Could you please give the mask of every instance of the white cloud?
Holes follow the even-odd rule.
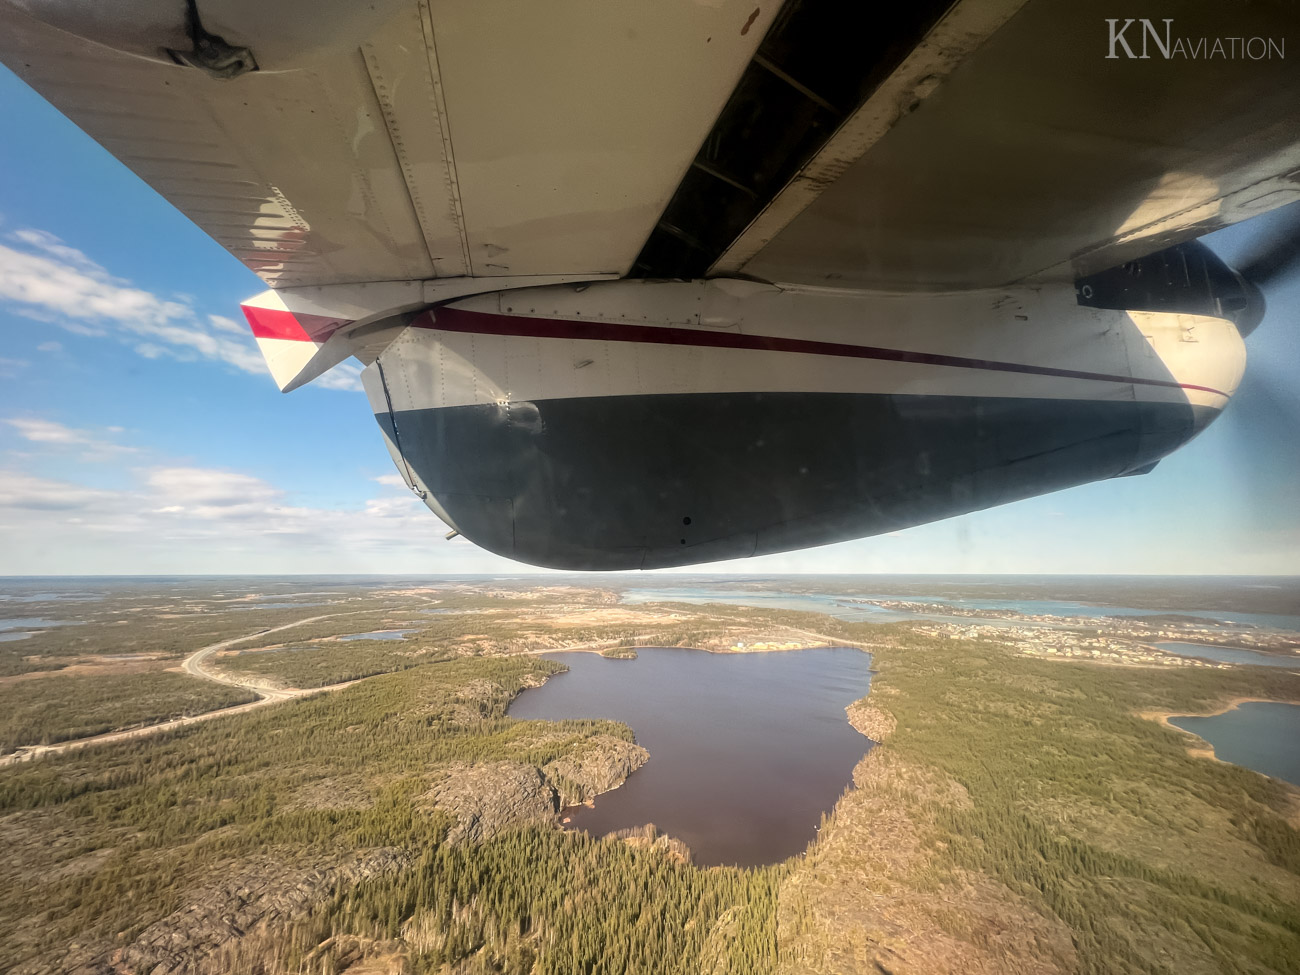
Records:
[[[325,388],[348,391],[363,391],[363,386],[360,378],[362,369],[353,363],[346,362],[338,365],[314,381],[314,384]]]
[[[14,314],[35,321],[56,326],[70,333],[87,337],[104,337],[110,334],[108,329],[100,327],[94,327],[78,322],[74,322],[60,316],[32,307],[18,306],[8,309]]]
[[[37,351],[49,353],[60,353],[64,350],[62,344],[56,341],[47,341],[37,346]]]
[[[99,504],[112,497],[110,493],[64,482],[46,479],[11,470],[0,470],[0,510],[11,509],[22,512],[71,510]]]
[[[30,362],[26,360],[10,358],[0,357],[0,377],[7,378],[12,378],[20,372],[30,366]]]
[[[193,513],[203,517],[226,516],[252,510],[265,511],[282,497],[283,493],[260,479],[249,475],[207,468],[185,467],[153,468],[145,472],[145,482],[156,500],[165,506]]]
[[[6,302],[16,314],[56,325],[72,333],[94,337],[112,335],[132,345],[138,354],[151,359],[169,357],[188,362],[205,360],[224,363],[247,373],[264,376],[268,370],[248,331],[232,319],[219,315],[199,316],[188,303],[164,298],[113,276],[83,253],[42,230],[26,229],[9,233],[8,239],[19,247],[0,244],[0,301]],[[328,389],[360,390],[359,369],[350,365],[336,369],[319,383]]]
[[[365,507],[366,513],[372,517],[388,519],[397,518],[404,518],[410,514],[411,508],[409,499],[402,497],[385,497],[368,500]]]
[[[0,245],[0,297],[79,320],[95,322],[110,321],[123,325],[135,323],[144,330],[190,315],[188,307],[181,303],[168,301],[114,278],[79,251],[63,245],[47,245],[39,247],[44,253],[32,253]],[[39,232],[20,232],[12,236],[29,243]]]
[[[407,490],[407,486],[401,475],[396,473],[391,473],[378,476],[371,479],[375,482],[386,486]]]
[[[45,231],[27,228],[14,231],[9,235],[12,239],[25,243],[34,248],[49,254],[64,263],[92,272],[103,272],[101,268],[80,251],[63,243],[60,238]]]
[[[117,455],[137,452],[137,448],[118,444],[92,431],[72,428],[48,419],[12,417],[0,421],[11,427],[26,441],[56,449],[76,449],[83,460],[104,460]],[[120,433],[122,428],[106,428],[105,433]]]
[[[363,571],[378,572],[454,572],[519,571],[519,566],[469,546],[448,544],[442,537],[447,528],[412,495],[386,496],[348,506],[318,507],[297,503],[286,490],[244,472],[192,466],[157,466],[124,471],[131,486],[112,491],[12,470],[0,470],[0,574],[80,573],[297,572]]]
[[[44,443],[75,444],[88,443],[88,437],[84,431],[74,430],[52,421],[34,418],[30,419],[11,418],[3,421],[15,428],[27,440]]]
[[[249,330],[246,326],[232,319],[221,315],[211,314],[207,316],[210,323],[216,329],[234,334],[241,335],[248,334]]]

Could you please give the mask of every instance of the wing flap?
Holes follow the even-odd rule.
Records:
[[[1110,57],[1108,19],[1117,16],[1109,0],[1030,0],[911,111],[898,112],[887,132],[851,163],[810,184],[796,178],[714,269],[768,280],[841,287],[932,289],[990,287],[1042,277],[1065,278],[1109,267],[1300,198],[1300,73],[1280,51],[1300,38],[1300,8],[1286,0],[1232,3],[1215,0],[1151,0],[1139,12],[1159,29],[1169,18],[1168,59],[1149,38],[1147,51],[1140,44],[1141,24],[1129,33],[1136,55]],[[1243,41],[1273,40],[1275,47],[1253,44],[1259,60],[1245,55]],[[1225,56],[1205,57],[1221,39]]]

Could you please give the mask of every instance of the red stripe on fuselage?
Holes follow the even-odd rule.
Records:
[[[1208,392],[1228,398],[1228,394],[1215,388],[1166,380],[1130,377],[1009,362],[772,336],[706,331],[676,327],[614,324],[602,322],[540,319],[443,307],[420,314],[410,323],[416,327],[456,332],[509,336],[626,342],[647,344],[676,345],[845,357],[1086,380],[1134,384]]]

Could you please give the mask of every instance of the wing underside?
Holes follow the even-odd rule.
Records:
[[[1299,15],[1287,1],[1156,0],[1140,11],[1162,34],[1138,25],[1124,36],[1149,56],[1112,56],[1105,0],[930,0],[890,13],[810,0],[620,5],[584,0],[522,6],[500,0],[383,0],[356,17],[350,5],[287,0],[268,14],[246,0],[199,0],[206,28],[256,55],[258,69],[223,81],[165,56],[187,24],[185,4],[125,0],[112,9],[161,25],[135,32],[129,51],[103,23],[82,22],[62,0],[0,1],[0,59],[268,283],[286,291],[374,282],[485,281],[485,287],[588,278],[737,276],[831,287],[926,290],[980,287],[1095,271],[1300,198],[1300,74],[1284,56]],[[1243,42],[1237,57],[1215,57],[1211,45],[1222,37]],[[1172,39],[1206,46],[1165,57]]]

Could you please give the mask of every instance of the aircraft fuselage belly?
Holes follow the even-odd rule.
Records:
[[[570,569],[615,569],[675,566],[775,552],[886,532],[1142,469],[1190,439],[1223,408],[1241,376],[1245,352],[1232,322],[1212,317],[1080,308],[1067,287],[921,296],[785,291],[737,282],[621,282],[587,288],[559,287],[481,296],[424,312],[366,371],[364,379],[377,417],[404,478],[448,524],[485,549],[530,563]]]

